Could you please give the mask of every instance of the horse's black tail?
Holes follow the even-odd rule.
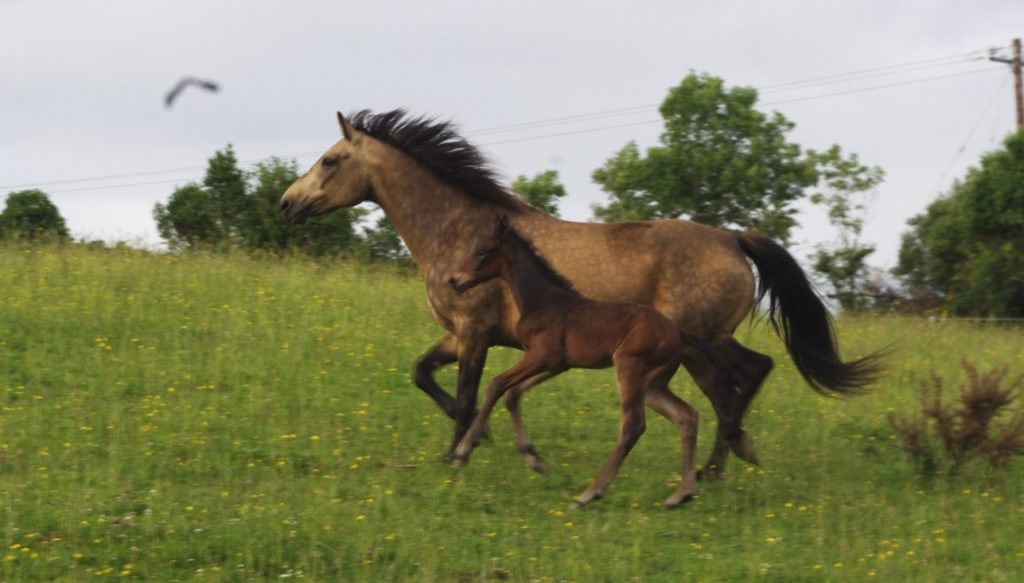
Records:
[[[884,368],[883,361],[884,353],[877,352],[851,362],[843,362],[838,355],[837,344],[832,318],[799,265],[785,249],[768,237],[746,232],[738,237],[740,247],[756,266],[759,273],[757,299],[769,298],[768,317],[776,331],[784,341],[792,358],[800,373],[813,389],[822,394],[845,394],[861,390],[878,378]]]

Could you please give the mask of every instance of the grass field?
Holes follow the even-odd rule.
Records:
[[[155,580],[253,581],[298,578],[314,581],[923,581],[1019,581],[1024,569],[1024,461],[998,473],[974,464],[958,477],[921,478],[896,446],[886,416],[917,408],[917,383],[934,369],[954,388],[962,380],[958,359],[966,357],[983,370],[1002,364],[1024,369],[1024,332],[1019,328],[879,317],[845,318],[838,322],[843,354],[857,355],[892,344],[890,372],[871,394],[846,400],[820,398],[804,384],[767,325],[741,327],[740,341],[775,358],[777,365],[747,419],[763,465],[755,468],[731,458],[725,481],[703,484],[700,498],[670,513],[658,507],[678,479],[679,443],[674,429],[656,415],[603,500],[574,513],[567,505],[591,480],[613,446],[619,418],[611,371],[574,371],[529,393],[523,408],[537,447],[553,466],[546,477],[530,473],[513,449],[511,424],[500,408],[490,424],[494,439],[477,450],[470,465],[457,472],[439,462],[453,426],[410,381],[411,363],[441,332],[428,316],[421,282],[389,267],[214,255],[163,256],[125,250],[0,247],[0,581]],[[702,414],[700,462],[710,447],[714,419],[708,404],[682,372],[673,384]],[[497,350],[489,361],[486,380],[516,360],[518,352]],[[440,381],[451,388],[455,371],[445,370]]]

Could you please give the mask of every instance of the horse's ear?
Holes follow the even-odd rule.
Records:
[[[344,139],[351,141],[355,141],[356,131],[341,112],[338,110],[337,115],[338,119]]]

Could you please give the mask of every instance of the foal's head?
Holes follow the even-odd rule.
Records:
[[[485,238],[474,248],[473,253],[459,264],[454,273],[449,279],[449,284],[457,293],[461,293],[479,284],[499,276],[502,268],[500,250],[503,243],[508,240],[511,230],[507,217],[501,213],[497,218],[493,233]]]

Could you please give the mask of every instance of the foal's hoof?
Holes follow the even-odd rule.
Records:
[[[548,463],[537,453],[533,444],[527,444],[523,445],[518,445],[517,450],[526,462],[529,467],[536,472],[543,474],[546,474],[548,467]]]
[[[547,462],[541,458],[537,457],[533,459],[527,461],[528,466],[534,471],[541,474],[546,474],[549,468]]]

